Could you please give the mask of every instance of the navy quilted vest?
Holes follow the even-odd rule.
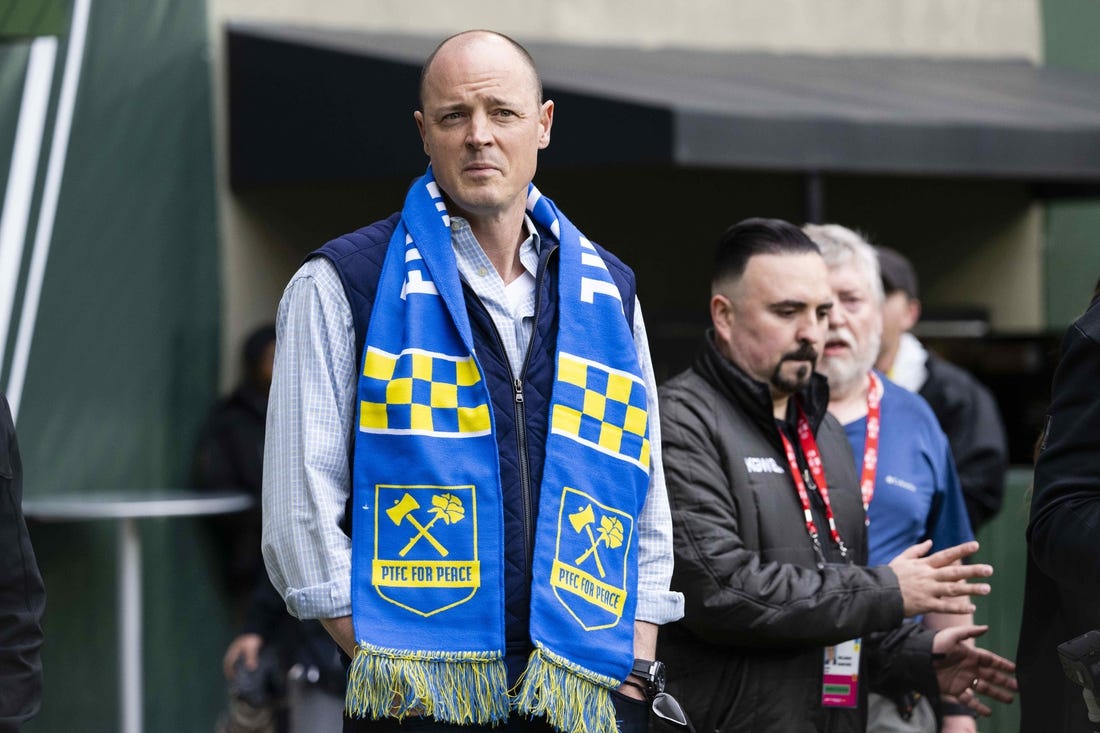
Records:
[[[535,326],[523,373],[514,377],[491,316],[470,288],[463,286],[478,359],[491,396],[498,446],[502,489],[505,548],[505,633],[510,683],[522,672],[532,646],[529,638],[530,568],[535,533],[535,517],[542,477],[557,335],[557,243],[549,232],[540,230],[542,238]],[[335,265],[350,305],[354,324],[357,354],[362,354],[373,304],[389,240],[401,214],[397,214],[332,241],[309,255],[326,257]],[[623,298],[628,324],[634,317],[635,283],[632,271],[606,250],[598,248]],[[343,528],[350,535],[350,495]]]

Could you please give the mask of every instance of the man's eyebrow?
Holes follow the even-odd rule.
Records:
[[[465,110],[471,107],[470,102],[463,100],[455,100],[441,103],[433,108],[431,111],[436,114],[444,114],[452,112]],[[485,97],[485,104],[492,108],[501,108],[518,109],[519,106],[515,99],[509,100],[495,96]]]
[[[458,101],[448,102],[437,105],[432,111],[436,113],[442,113],[460,110],[466,108],[467,105],[464,102]]]
[[[775,309],[783,309],[787,308],[802,309],[806,308],[809,305],[804,301],[802,301],[791,299],[771,303],[768,307]]]

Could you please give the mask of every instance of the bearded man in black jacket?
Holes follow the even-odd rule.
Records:
[[[680,699],[698,729],[721,731],[864,731],[867,676],[883,691],[893,684],[931,691],[939,686],[988,711],[974,696],[975,691],[1005,700],[1014,684],[1010,662],[962,642],[983,630],[974,626],[953,627],[934,636],[911,625],[899,630],[903,617],[929,612],[970,613],[970,594],[987,594],[989,585],[964,581],[992,574],[988,565],[958,563],[978,548],[971,542],[924,557],[931,543],[913,546],[886,566],[866,568],[865,516],[849,444],[840,425],[826,412],[829,399],[826,379],[813,372],[833,304],[826,265],[816,246],[798,228],[779,220],[749,219],[730,228],[719,243],[710,306],[713,325],[693,366],[661,388],[660,412],[676,552],[673,588],[685,593],[685,618],[663,632],[658,650],[668,666],[670,692]]]

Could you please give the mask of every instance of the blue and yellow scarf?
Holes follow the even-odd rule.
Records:
[[[596,248],[532,184],[527,201],[528,216],[560,239],[559,330],[534,556],[530,631],[535,647],[517,690],[509,690],[504,659],[504,542],[498,449],[489,392],[478,364],[452,244],[446,206],[430,169],[410,190],[387,253],[367,335],[358,390],[359,420],[353,471],[352,604],[357,647],[350,674],[346,705],[350,715],[370,718],[424,716],[459,724],[496,724],[511,714],[542,715],[561,732],[615,733],[616,725],[610,694],[631,669],[637,576],[637,523],[648,485],[649,451],[646,392],[618,290]]]

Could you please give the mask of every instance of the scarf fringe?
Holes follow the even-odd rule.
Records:
[[[506,721],[509,715],[506,667],[500,652],[424,652],[384,648],[360,643],[349,671],[345,708],[350,717],[384,718],[430,717],[440,721],[457,724],[495,725]]]
[[[514,704],[518,712],[530,716],[543,716],[556,729],[565,733],[617,733],[616,714],[610,691],[620,685],[619,681],[586,670],[540,645],[531,655],[526,669],[519,683],[519,689]]]

